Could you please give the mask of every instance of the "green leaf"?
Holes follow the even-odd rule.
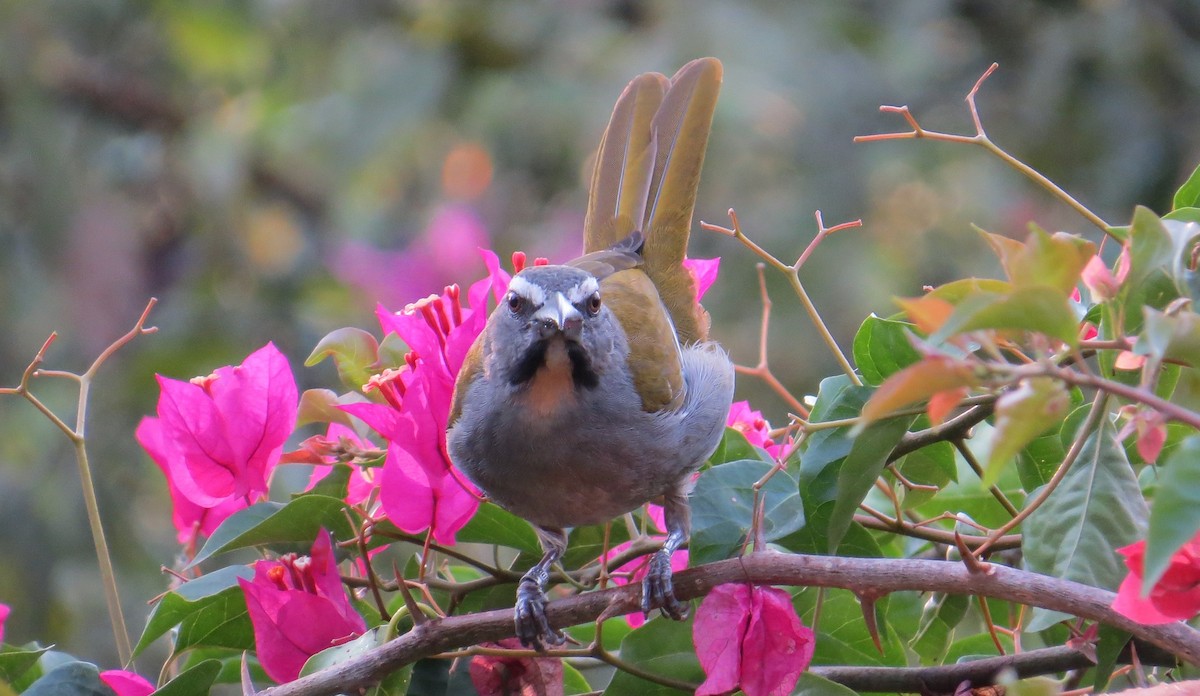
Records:
[[[329,529],[335,538],[349,538],[354,535],[342,510],[350,509],[342,499],[319,495],[309,495],[295,498],[287,503],[263,502],[237,512],[225,520],[214,532],[188,567],[194,567],[214,555],[242,548],[285,544],[304,548],[310,548],[321,528]]]
[[[1187,366],[1194,367],[1200,366],[1200,316],[1194,312],[1182,309],[1170,314],[1160,312],[1150,307],[1144,307],[1144,320],[1141,336],[1137,343],[1136,350],[1138,354],[1152,356],[1160,361],[1167,360],[1182,363]]]
[[[855,363],[864,380],[868,385],[877,386],[894,373],[920,360],[920,355],[908,339],[908,332],[915,328],[911,323],[880,318],[872,314],[861,325],[853,341],[853,352]]]
[[[941,593],[930,594],[923,609],[918,629],[909,645],[920,658],[922,666],[940,665],[954,638],[955,629],[962,620],[969,606],[969,598],[964,595],[949,595]]]
[[[219,674],[222,666],[219,660],[209,659],[200,662],[190,667],[159,689],[153,692],[152,696],[190,696],[209,693]]]
[[[1143,594],[1147,594],[1169,566],[1172,556],[1200,530],[1200,435],[1192,435],[1184,440],[1166,459],[1161,469],[1161,480],[1151,509],[1144,563]]]
[[[1125,575],[1125,567],[1114,550],[1140,539],[1144,534],[1148,512],[1133,472],[1122,447],[1115,437],[1114,425],[1105,417],[1098,428],[1086,440],[1078,458],[1049,498],[1028,517],[1023,528],[1023,547],[1027,569],[1033,572],[1071,580],[1102,589],[1115,590]],[[1061,619],[1062,614],[1041,611],[1036,613],[1024,630],[1031,632],[1041,630]]]
[[[379,344],[373,335],[361,329],[349,327],[332,331],[320,340],[305,362],[305,366],[311,367],[329,357],[333,358],[340,380],[349,388],[359,391],[371,376],[371,368],[379,361]]]
[[[847,590],[807,588],[794,596],[794,604],[803,623],[813,627],[817,634],[812,665],[907,666],[907,656],[904,647],[886,619],[887,597],[877,602],[877,619],[883,650],[882,655],[876,648],[864,621],[861,606],[853,593]],[[820,595],[820,621],[815,621],[816,606]]]
[[[971,297],[983,294],[1005,295],[1013,290],[1013,284],[1002,280],[981,278],[966,278],[949,282],[938,287],[925,295],[934,297],[956,305]]]
[[[1030,236],[1023,244],[1005,237],[984,232],[985,237],[999,256],[1011,282],[1017,287],[1050,286],[1065,295],[1070,293],[1078,283],[1081,271],[1095,253],[1095,245],[1081,237],[1061,232],[1050,235],[1036,225],[1030,224]]]
[[[830,514],[828,530],[829,553],[834,551],[849,528],[856,507],[865,496],[865,489],[852,508],[849,502],[862,488],[857,484],[873,470],[881,470],[886,459],[915,416],[873,422],[854,437],[850,426],[817,430],[806,440],[804,451],[798,455],[800,459],[799,483],[806,502],[811,501],[816,507],[831,501],[839,501]],[[854,385],[843,375],[823,379],[810,418],[811,423],[854,418],[860,414],[873,390]]]
[[[1054,288],[1039,286],[1020,287],[1007,294],[980,293],[963,300],[937,332],[930,340],[936,344],[962,333],[980,330],[1005,330],[1035,332],[1057,339],[1074,346],[1078,339],[1078,321],[1065,294]]]
[[[853,516],[883,470],[892,451],[915,420],[917,416],[904,416],[889,419],[875,423],[863,430],[855,439],[850,451],[842,462],[838,472],[835,502],[830,521],[828,535],[831,552],[835,551],[853,521]]]
[[[352,659],[363,656],[386,642],[387,627],[379,626],[350,641],[324,650],[315,654],[308,659],[301,670],[300,676],[310,675]],[[382,682],[370,688],[367,692],[367,696],[389,696],[393,694],[404,694],[408,692],[414,667],[410,664],[396,671],[389,673]]]
[[[793,691],[793,696],[857,696],[856,692],[842,685],[819,676],[810,672],[805,672],[800,677]]]
[[[0,651],[0,682],[6,682],[14,685],[34,667],[40,657],[48,651],[50,647],[33,647],[1,646]]]
[[[795,553],[804,553],[818,555],[830,555],[829,538],[829,524],[834,506],[832,501],[821,504],[804,494],[802,488],[802,498],[806,515],[805,526],[801,529],[777,540],[775,544]],[[856,523],[852,523],[837,548],[841,555],[845,556],[878,558],[884,555],[875,538],[869,530]]]
[[[810,424],[858,417],[873,391],[869,388],[856,386],[843,374],[821,380],[816,401],[810,414]],[[800,481],[803,486],[813,485],[831,463],[843,458],[849,453],[854,441],[850,435],[851,427],[844,426],[839,428],[829,428],[816,430],[805,440],[803,453],[800,457]],[[833,499],[833,484],[831,480],[826,494],[817,497],[823,501]]]
[[[207,660],[216,660],[221,667],[214,681],[215,684],[241,684],[243,661],[244,657],[252,681],[256,683],[267,683],[272,681],[262,668],[253,651],[248,652],[245,648],[241,649],[212,647],[197,647],[187,650],[181,662],[181,667],[186,670],[194,667]]]
[[[352,399],[340,397],[330,389],[308,389],[301,394],[298,407],[296,428],[312,423],[339,423],[351,428],[355,427],[354,421],[348,413],[337,407]],[[361,394],[354,394],[353,400],[361,401]]]
[[[769,464],[756,460],[744,460],[713,467],[703,472],[698,479],[691,498],[692,534],[689,544],[689,563],[693,566],[734,556],[746,541],[753,517],[755,496],[753,485],[774,468]],[[792,533],[804,526],[804,513],[796,482],[785,470],[778,470],[759,491],[765,501],[763,532],[765,540],[772,541]]]
[[[581,672],[569,663],[565,662],[562,663],[563,677],[563,692],[564,696],[571,696],[581,694],[592,693],[594,689]]]
[[[595,561],[606,551],[629,539],[629,532],[625,524],[619,520],[609,524],[606,547],[605,525],[589,525],[572,529],[568,539],[568,548],[563,557],[562,563],[565,568],[576,568]],[[527,556],[531,562],[521,562],[520,567],[523,571],[541,559],[540,550],[533,554],[522,554],[522,558]]]
[[[944,441],[924,447],[905,456],[895,463],[903,476],[913,483],[940,488],[957,479],[957,469],[954,446]],[[922,504],[935,495],[937,491],[917,490],[903,490],[903,507],[907,509]]]
[[[198,646],[225,647],[245,650],[254,648],[253,630],[246,608],[244,597],[239,589],[219,596],[218,601],[206,606],[204,610],[190,615],[180,623],[174,648],[179,651]]]
[[[1023,490],[1030,491],[1036,489],[1048,482],[1065,456],[1066,451],[1057,430],[1035,438],[1019,453],[1016,468]]]
[[[1143,283],[1154,271],[1174,266],[1175,244],[1160,218],[1147,208],[1139,205],[1135,210],[1130,230],[1130,269],[1123,287],[1134,288]]]
[[[331,471],[309,490],[292,494],[292,499],[301,497],[315,495],[342,500],[346,497],[349,483],[353,470],[350,465],[339,462],[333,465]]]
[[[237,583],[238,578],[253,578],[253,570],[244,566],[229,566],[187,582],[163,596],[155,606],[148,620],[146,628],[134,649],[134,656],[138,655],[155,640],[172,628],[185,622],[190,622],[189,635],[199,635],[202,631],[194,630],[205,626],[226,625],[231,621],[246,615],[244,597]],[[239,640],[223,640],[220,644],[230,647],[243,647],[244,642]],[[218,638],[233,638],[232,634]]]
[[[1131,638],[1131,634],[1111,626],[1100,624],[1099,629],[1098,640],[1096,645],[1097,663],[1094,670],[1093,687],[1095,693],[1102,693],[1107,684],[1116,666],[1122,651]]]
[[[1048,430],[1057,426],[1067,414],[1071,404],[1070,394],[1062,382],[1046,377],[1021,380],[1017,387],[1003,394],[996,402],[994,432],[983,478],[984,486],[992,486],[998,481],[1002,467],[1007,465],[1034,439]]]
[[[540,546],[536,535],[528,522],[513,515],[493,504],[482,504],[471,520],[457,533],[457,539],[462,542],[471,542],[497,544],[533,554],[540,553]]]
[[[76,661],[71,661],[54,668],[36,681],[24,692],[24,696],[113,696],[114,692],[99,677],[99,671],[94,664]]]
[[[705,675],[695,654],[692,636],[692,619],[681,623],[661,618],[649,620],[641,627],[629,633],[621,644],[620,653],[622,660],[649,673],[696,685],[704,681]],[[677,696],[681,693],[673,688],[641,679],[619,669],[604,692],[605,696]]]
[[[1200,226],[1196,222],[1173,219],[1161,219],[1148,209],[1139,206],[1135,211],[1131,232],[1130,271],[1119,297],[1127,318],[1126,331],[1130,333],[1140,331],[1142,306],[1161,309],[1178,297],[1187,296],[1194,300],[1200,299],[1200,276],[1190,268],[1193,247],[1200,234]]]
[[[998,656],[998,652],[990,633],[985,632],[965,637],[951,644],[943,663],[948,665],[970,660]],[[1000,633],[999,638],[1001,643],[1004,647],[1004,654],[1013,654],[1014,648],[1012,636]]]
[[[736,428],[726,427],[721,440],[713,454],[709,458],[709,463],[713,466],[744,459],[756,459],[768,462],[772,461],[769,455],[763,450],[751,445],[743,433]]]
[[[1174,195],[1172,209],[1177,210],[1182,208],[1195,207],[1200,207],[1200,166],[1198,166],[1189,177],[1181,186]]]

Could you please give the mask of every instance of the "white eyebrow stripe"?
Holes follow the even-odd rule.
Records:
[[[598,283],[594,276],[589,276],[580,283],[569,290],[568,295],[568,299],[575,304],[581,303],[594,293],[598,291]]]
[[[545,293],[541,287],[530,282],[518,275],[511,278],[508,289],[520,296],[525,298],[536,307],[540,307],[544,305],[546,301]]]

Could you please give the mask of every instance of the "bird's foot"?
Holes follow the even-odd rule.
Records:
[[[671,560],[670,553],[665,550],[660,550],[651,557],[647,574],[643,582],[643,590],[641,608],[644,614],[648,615],[655,608],[659,609],[662,615],[678,621],[686,620],[689,612],[689,605],[677,599],[673,590]]]
[[[563,633],[551,627],[545,614],[546,596],[536,581],[531,578],[523,578],[518,586],[515,610],[515,623],[517,636],[522,645],[540,652],[546,649],[545,645],[557,646],[563,644],[566,639]]]

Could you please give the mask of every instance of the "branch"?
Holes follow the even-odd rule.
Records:
[[[157,300],[151,297],[132,329],[105,348],[84,373],[77,375],[69,372],[39,370],[47,350],[57,336],[53,333],[44,343],[23,373],[19,386],[12,388],[0,388],[0,395],[13,394],[22,396],[32,404],[70,440],[73,446],[80,478],[85,509],[91,531],[118,655],[125,666],[132,662],[132,648],[120,602],[114,570],[100,515],[86,444],[87,421],[90,387],[99,369],[114,353],[138,336],[153,333],[158,329],[144,325]],[[30,378],[38,376],[68,377],[78,382],[77,410],[75,428],[69,426],[29,391]]]
[[[992,401],[974,406],[961,414],[939,425],[923,430],[905,433],[899,442],[888,457],[888,463],[893,462],[907,454],[940,441],[951,441],[964,439],[972,428],[992,414],[994,405]]]
[[[843,371],[854,385],[862,386],[861,380],[827,327],[799,278],[799,267],[806,260],[818,241],[834,231],[860,226],[862,221],[852,221],[826,229],[818,211],[816,217],[819,227],[817,236],[795,264],[784,263],[757,244],[742,231],[736,212],[731,207],[728,211],[732,227],[728,228],[700,221],[701,228],[734,238],[760,257],[770,266],[785,275],[817,331]]]
[[[1001,671],[1012,670],[1020,678],[1091,668],[1094,664],[1087,656],[1073,648],[1060,646],[942,666],[915,668],[899,668],[858,666],[812,667],[810,672],[859,692],[883,692],[954,693],[957,687],[966,680],[973,685],[994,684]],[[1149,660],[1140,648],[1137,655],[1143,664],[1156,664],[1160,666],[1174,666],[1175,661],[1168,656],[1154,656],[1161,659]]]
[[[927,526],[919,526],[906,521],[888,517],[884,519],[868,515],[860,514],[853,517],[856,523],[868,528],[902,535],[934,543],[952,546],[955,544],[955,532]],[[1022,537],[1018,534],[1006,534],[988,545],[991,550],[998,551],[1020,548]],[[989,542],[990,537],[960,535],[968,548],[974,550]]]
[[[763,381],[782,399],[788,404],[791,409],[806,419],[809,415],[809,409],[786,388],[773,373],[769,365],[768,354],[768,338],[772,303],[767,289],[763,263],[756,264],[762,308],[759,341],[759,356],[758,363],[754,367],[735,365],[735,369],[738,373],[756,377]]]
[[[1193,664],[1200,665],[1200,633],[1182,623],[1152,626],[1138,624],[1111,609],[1114,593],[1073,582],[993,564],[987,573],[973,572],[963,564],[943,561],[884,558],[874,559],[797,555],[764,552],[701,566],[675,574],[675,594],[684,601],[704,596],[720,584],[750,582],[754,584],[844,588],[857,592],[933,591],[989,597],[1056,610],[1118,627]],[[322,696],[351,691],[374,684],[388,674],[416,660],[450,650],[515,636],[511,608],[428,621],[390,642],[329,669],[260,692],[260,696]],[[640,586],[630,585],[551,602],[546,609],[551,624],[561,627],[594,621],[601,615],[631,613],[639,609]]]
[[[976,129],[974,136],[944,133],[921,128],[908,106],[882,106],[878,109],[884,113],[895,113],[901,115],[912,130],[907,132],[896,132],[854,137],[854,143],[887,140],[914,139],[926,139],[978,145],[1033,181],[1072,208],[1082,217],[1110,236],[1114,235],[1110,225],[1045,176],[998,146],[989,138],[984,130],[975,100],[982,83],[999,67],[994,62],[977,81],[966,97],[969,112]]]

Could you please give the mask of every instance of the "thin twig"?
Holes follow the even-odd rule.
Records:
[[[964,459],[968,465],[982,481],[984,477],[984,470],[972,451],[968,448],[962,439],[952,440],[952,444]],[[997,501],[1010,515],[1014,517],[1019,514],[1019,510],[997,486],[993,484],[988,488],[989,492]]]
[[[1099,391],[1096,395],[1086,419],[1077,433],[1072,445],[1056,471],[1034,499],[1027,501],[1025,507],[1014,517],[992,533],[987,541],[975,550],[976,555],[981,557],[991,549],[997,540],[1020,524],[1035,510],[1040,507],[1061,482],[1081,452],[1086,441],[1099,424],[1106,411],[1107,395]]]
[[[760,263],[755,265],[758,277],[762,309],[760,325],[758,363],[754,367],[735,365],[735,370],[739,373],[758,378],[764,382],[795,411],[807,418],[809,412],[806,406],[789,391],[775,376],[770,368],[768,360],[768,337],[772,304],[765,281],[764,264]]]
[[[857,386],[861,386],[862,382],[824,322],[799,278],[797,266],[784,263],[761,247],[743,233],[735,210],[731,208],[727,211],[733,227],[727,228],[701,221],[700,225],[704,229],[735,238],[765,261],[768,265],[787,276],[789,282],[817,331],[847,377]],[[849,226],[855,226],[857,221],[837,226],[833,229],[843,229]]]
[[[895,113],[905,119],[912,131],[875,134],[855,137],[854,142],[869,142],[906,139],[925,139],[956,143],[972,144],[980,146],[1043,188],[1075,210],[1079,215],[1108,235],[1116,237],[1110,225],[1045,176],[996,145],[985,133],[975,100],[977,94],[983,82],[999,66],[994,62],[976,82],[966,97],[969,111],[977,133],[972,136],[944,133],[921,128],[908,106],[882,106],[878,109],[884,113]]]
[[[880,513],[881,517],[877,518],[869,515],[854,515],[854,521],[867,528],[899,534],[935,543],[949,545],[954,545],[954,533],[951,531],[913,524],[902,520],[898,521]],[[1021,544],[1021,535],[1006,535],[998,540],[990,547],[994,550],[1005,550],[1019,548]],[[963,541],[971,548],[977,548],[987,541],[989,537],[977,536],[963,536]]]
[[[72,444],[79,473],[85,509],[92,537],[119,659],[127,667],[132,661],[132,646],[121,606],[115,573],[100,514],[86,443],[88,407],[91,386],[98,371],[113,354],[136,337],[156,332],[156,327],[145,327],[150,312],[157,303],[156,298],[151,298],[132,328],[102,351],[85,372],[79,375],[59,370],[40,371],[46,352],[57,337],[56,332],[50,335],[24,370],[19,385],[14,388],[0,388],[0,394],[20,395],[28,401],[65,435]],[[71,427],[30,392],[29,385],[31,379],[38,376],[49,376],[72,379],[78,384],[75,426]]]

